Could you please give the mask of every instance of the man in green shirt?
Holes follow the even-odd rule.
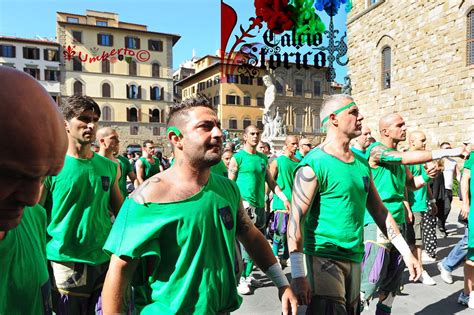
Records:
[[[100,147],[98,154],[105,157],[119,165],[120,174],[121,174],[119,181],[119,188],[124,198],[128,196],[127,183],[127,175],[133,182],[137,179],[131,165],[127,158],[119,154],[117,154],[119,150],[119,146],[120,142],[118,133],[112,128],[108,127],[103,127],[98,130],[96,137]]]
[[[435,165],[426,170],[426,174],[414,177],[406,165],[423,163],[448,156],[458,156],[463,154],[463,148],[445,150],[400,152],[396,150],[398,143],[406,139],[406,125],[404,119],[399,114],[388,114],[379,120],[380,142],[373,143],[367,150],[369,154],[369,163],[376,188],[385,206],[390,212],[401,229],[405,229],[406,219],[404,202],[405,198],[405,190],[415,190],[422,187],[435,177],[438,171]],[[364,222],[365,255],[361,289],[361,298],[363,302],[370,301],[378,289],[379,293],[379,301],[377,305],[377,311],[386,314],[390,314],[392,305],[397,291],[399,291],[404,265],[400,257],[401,253],[386,240],[380,236],[381,234],[371,217],[366,215]],[[375,259],[380,256],[384,257],[382,261]]]
[[[423,230],[425,212],[428,212],[428,203],[429,199],[432,207],[432,215],[436,215],[437,208],[435,202],[431,202],[431,193],[429,193],[429,186],[427,185],[415,191],[407,190],[408,199],[405,203],[407,213],[410,218],[407,227],[407,236],[408,242],[412,249],[413,253],[421,263],[422,262]],[[410,151],[424,151],[426,148],[426,137],[424,133],[420,131],[413,131],[409,137],[409,141]],[[418,164],[408,165],[408,168],[413,176],[427,176],[423,163]],[[420,280],[423,284],[430,285],[435,285],[436,283],[424,269],[422,264],[422,273]]]
[[[367,126],[363,126],[361,131],[361,135],[355,138],[351,141],[351,149],[354,153],[367,160],[368,158],[366,152],[367,148],[375,141],[372,137],[370,128]]]
[[[394,219],[382,203],[373,183],[371,173],[366,161],[353,153],[349,147],[350,140],[361,134],[363,116],[359,112],[358,108],[351,96],[342,94],[331,96],[324,100],[321,111],[322,122],[327,131],[327,137],[323,144],[309,153],[300,163],[296,172],[288,231],[288,239],[291,263],[292,285],[301,304],[309,304],[307,314],[325,314],[329,311],[334,314],[360,314],[360,294],[361,261],[364,255],[363,236],[363,220],[366,207],[385,236],[401,251],[410,271],[410,280],[417,280],[420,275],[420,264],[413,255],[400,232]],[[304,271],[303,250],[306,255],[309,283]]]
[[[298,137],[290,135],[285,138],[284,150],[283,154],[277,158],[273,160],[270,166],[270,171],[276,182],[291,203],[291,195],[294,177],[294,171],[300,161],[294,156],[298,148]],[[271,228],[274,232],[272,249],[275,256],[277,257],[281,246],[283,250],[283,254],[280,260],[280,263],[283,268],[287,266],[287,260],[289,257],[286,235],[289,212],[282,201],[278,196],[274,196],[272,204],[272,208],[274,215]]]
[[[313,147],[311,141],[307,138],[304,137],[299,140],[299,150],[295,153],[295,157],[300,160],[302,160],[309,152]]]
[[[254,227],[242,205],[239,191],[235,184],[227,178],[210,172],[210,167],[221,160],[222,136],[216,112],[203,96],[186,100],[170,109],[168,121],[168,137],[173,147],[175,162],[170,168],[147,181],[132,194],[122,208],[104,248],[112,257],[103,292],[103,308],[105,315],[126,312],[127,298],[127,289],[139,260],[145,258],[150,264],[149,282],[152,289],[151,303],[142,310],[141,314],[227,314],[237,309],[242,301],[236,290],[236,277],[238,262],[235,257],[235,237],[241,241],[258,264],[276,285],[282,298],[282,309],[284,314],[296,314],[296,300],[281,269],[262,234]]]
[[[67,139],[62,118],[57,109],[57,105],[38,81],[26,73],[2,65],[0,69],[0,116],[2,120],[0,127],[0,142],[2,146],[2,153],[0,157],[0,289],[0,314],[19,315],[27,314],[44,315],[51,314],[51,291],[45,250],[46,244],[46,211],[38,205],[41,183],[44,177],[57,174],[63,166],[65,153],[67,148]],[[24,147],[28,148],[27,155]]]
[[[64,124],[68,136],[69,144],[63,168],[59,174],[47,177],[44,182],[43,204],[52,204],[47,228],[48,238],[46,249],[47,257],[51,264],[53,284],[53,309],[57,312],[72,314],[94,314],[96,307],[100,307],[100,294],[109,259],[102,249],[112,225],[109,210],[116,215],[123,201],[118,184],[120,172],[116,163],[95,153],[90,149],[90,145],[95,139],[101,109],[91,97],[75,95],[68,98],[61,106],[65,120]]]
[[[229,178],[235,181],[241,193],[244,205],[256,227],[264,234],[266,221],[265,210],[265,183],[267,183],[269,188],[281,199],[286,209],[289,210],[290,204],[288,200],[274,180],[268,168],[268,157],[264,154],[256,150],[259,143],[261,134],[259,129],[254,125],[249,125],[244,132],[244,145],[243,149],[234,154],[229,164]],[[251,294],[250,285],[257,287],[261,286],[260,282],[250,277],[253,267],[253,262],[244,249],[243,256],[246,265],[239,284],[239,294]]]
[[[466,260],[464,266],[464,289],[460,294],[457,302],[465,305],[474,310],[474,204],[472,201],[474,194],[474,176],[471,175],[474,161],[474,155],[471,150],[470,158],[465,161],[463,175],[461,180],[462,198],[463,198],[462,203],[461,214],[464,219],[468,219],[468,250]],[[474,144],[470,143],[470,150],[474,149]]]
[[[144,181],[158,173],[163,171],[163,168],[159,160],[154,158],[153,156],[155,148],[153,140],[145,140],[143,144],[143,156],[137,160],[135,165],[138,185],[141,185]]]

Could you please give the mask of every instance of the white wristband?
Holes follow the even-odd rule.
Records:
[[[304,254],[300,252],[292,252],[291,254],[290,252],[291,270],[291,274],[293,279],[296,278],[305,277],[304,264]]]
[[[285,286],[289,286],[289,283],[279,264],[280,263],[276,263],[271,266],[268,269],[265,273],[268,277],[275,285],[278,288]]]
[[[412,254],[412,253],[408,245],[405,240],[401,234],[397,234],[391,241],[392,245],[396,248],[403,257],[406,257]]]
[[[461,155],[463,151],[463,148],[456,148],[452,149],[445,149],[433,150],[432,153],[432,158],[433,160],[440,159],[446,157],[456,157]]]

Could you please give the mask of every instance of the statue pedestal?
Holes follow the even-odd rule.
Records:
[[[268,142],[271,146],[273,150],[273,152],[277,154],[277,155],[281,154],[283,148],[285,143],[286,136],[278,136],[269,141],[266,139],[262,139],[263,141]]]

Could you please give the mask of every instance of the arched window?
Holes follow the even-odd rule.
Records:
[[[237,120],[234,118],[230,118],[229,121],[229,129],[237,129]]]
[[[138,110],[136,108],[132,107],[133,108],[127,108],[127,121],[132,122],[137,122],[138,120]]]
[[[391,48],[388,46],[382,49],[382,89],[387,89],[391,87]]]
[[[141,99],[141,86],[138,86],[134,84],[129,84],[131,85],[127,85],[126,90],[127,88],[126,94],[127,92],[127,98],[130,99]]]
[[[73,87],[74,95],[83,95],[83,84],[79,81],[75,81]]]
[[[136,62],[132,60],[129,65],[129,75],[136,76],[137,74],[137,64]]]
[[[251,126],[251,120],[247,118],[244,118],[243,121],[243,129],[247,128],[250,124]]]
[[[80,59],[78,58],[80,57],[73,57],[73,71],[82,71],[82,63]]]
[[[250,94],[245,94],[243,98],[243,105],[250,106],[251,104],[251,98]]]
[[[161,88],[156,86],[154,87],[150,87],[150,99],[153,100],[163,100],[163,96],[164,88]]]
[[[110,64],[109,60],[103,60],[102,63],[102,73],[110,73]]]
[[[151,110],[150,108],[149,113],[149,122],[160,122],[160,111],[159,109],[155,109]]]
[[[258,118],[256,122],[258,123],[256,124],[258,129],[261,130],[265,129],[264,128],[264,126],[261,118]]]
[[[160,76],[160,65],[157,63],[153,63],[152,66],[152,77],[159,78]]]
[[[102,86],[102,97],[111,97],[111,89],[110,84],[106,83],[105,82]]]
[[[471,9],[467,16],[467,65],[471,65],[474,64],[474,9]]]
[[[102,120],[105,121],[110,121],[112,120],[111,115],[111,108],[108,106],[104,106],[102,110]]]

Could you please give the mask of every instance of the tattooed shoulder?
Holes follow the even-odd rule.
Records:
[[[243,206],[239,206],[238,213],[237,211],[236,227],[236,231],[237,235],[241,235],[245,234],[250,231],[250,230],[254,224],[253,223],[248,215],[247,211]]]

